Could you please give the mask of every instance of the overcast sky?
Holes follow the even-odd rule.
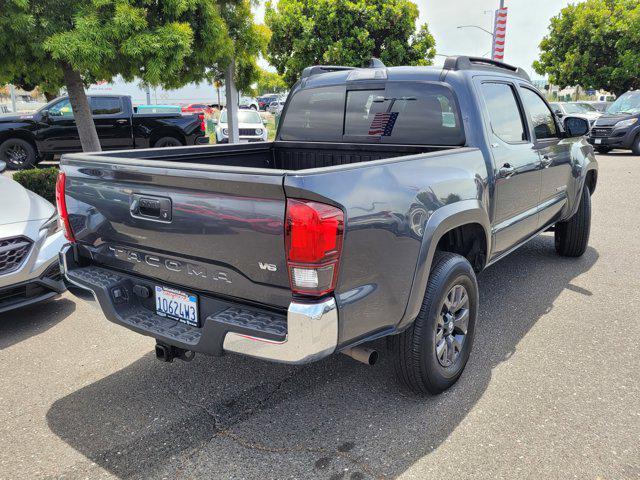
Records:
[[[431,33],[435,36],[437,53],[450,55],[459,54],[478,56],[490,56],[491,44],[491,36],[475,28],[457,29],[458,25],[474,24],[492,30],[493,10],[499,6],[499,0],[412,0],[418,5],[420,13],[420,23],[428,22]],[[546,33],[550,18],[558,14],[563,7],[577,1],[561,0],[505,0],[505,5],[509,8],[505,54],[505,62],[525,68],[533,78],[539,77],[531,67],[532,62],[538,58],[538,45]],[[264,2],[256,10],[256,22],[263,22]],[[436,63],[441,63],[443,58],[436,57]]]

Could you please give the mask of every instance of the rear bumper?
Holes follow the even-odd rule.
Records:
[[[209,144],[209,137],[207,136],[198,136],[200,137],[196,137],[194,143],[196,145],[200,145]]]
[[[145,286],[153,293],[154,281],[95,266],[82,267],[76,262],[73,246],[67,245],[60,252],[60,261],[69,291],[80,298],[96,300],[108,320],[167,344],[187,350],[213,355],[220,355],[225,352],[232,352],[272,361],[294,364],[308,363],[322,358],[334,352],[337,344],[338,330],[338,316],[335,300],[330,298],[318,303],[291,302],[286,313],[249,306],[200,294],[200,327],[191,326],[155,314],[153,298],[141,298],[134,293],[133,286]]]

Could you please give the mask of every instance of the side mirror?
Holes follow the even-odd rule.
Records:
[[[568,137],[575,137],[587,135],[589,132],[590,128],[589,121],[583,118],[575,117],[566,117],[564,121],[565,132],[566,132]]]
[[[555,116],[562,117],[563,117],[563,114],[561,110],[556,110],[554,113],[557,115]]]
[[[45,121],[49,119],[50,115],[48,110],[43,110],[40,112],[42,120],[46,120]]]
[[[2,173],[6,168],[6,163],[4,161],[0,160],[0,173]]]

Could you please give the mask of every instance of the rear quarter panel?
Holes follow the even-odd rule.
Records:
[[[487,170],[483,154],[479,149],[464,148],[452,151],[422,154],[358,164],[287,174],[284,182],[286,197],[312,199],[336,205],[345,211],[345,233],[336,298],[339,309],[339,344],[346,345],[378,333],[382,335],[396,329],[405,315],[419,261],[426,262],[428,257],[420,253],[425,247],[425,232],[429,221],[440,208],[470,200],[481,205],[485,213],[488,203]]]

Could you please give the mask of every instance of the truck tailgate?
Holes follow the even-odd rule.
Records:
[[[61,162],[65,173],[67,206],[73,230],[83,252],[92,257],[93,262],[135,274],[156,279],[160,283],[188,290],[209,292],[271,306],[287,307],[291,299],[284,249],[284,222],[286,201],[283,186],[283,172],[276,170],[252,169],[242,173],[177,163],[138,161],[134,159],[115,162],[102,161],[98,162],[66,157]]]

